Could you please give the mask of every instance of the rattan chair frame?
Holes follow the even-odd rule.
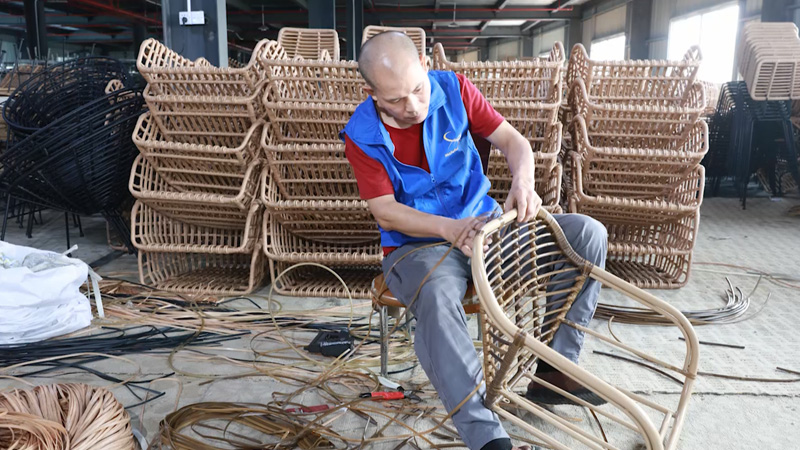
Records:
[[[752,22],[745,25],[741,33],[738,48],[739,70],[747,84],[750,95],[756,101],[800,99],[800,43],[797,26],[791,22],[777,23],[758,23]]]
[[[380,266],[336,266],[328,268],[336,273],[342,281],[327,270],[315,264],[291,263],[269,260],[269,273],[273,282],[270,288],[279,295],[298,297],[370,299],[371,280],[381,272]]]
[[[131,212],[131,240],[137,249],[151,252],[208,253],[222,254],[251,253],[260,238],[263,207],[257,201],[252,204],[240,228],[223,228],[185,223],[171,218],[140,201],[136,201]]]
[[[278,44],[283,48],[289,58],[294,58],[298,56],[306,59],[319,60],[327,59],[340,60],[340,50],[339,39],[337,31],[333,29],[316,29],[284,27],[279,30],[277,40]]]
[[[273,216],[267,209],[264,213],[263,228],[263,251],[270,261],[293,263],[317,263],[329,266],[379,266],[383,258],[383,253],[379,238],[368,241],[361,240],[355,243],[344,240],[334,242],[330,240],[312,240],[303,238],[291,233],[280,223]]]
[[[282,198],[276,182],[270,175],[268,166],[262,170],[260,200],[275,221],[279,223],[289,232],[296,236],[313,241],[336,243],[355,243],[374,242],[380,238],[376,222],[364,200],[317,200],[313,199],[289,200]],[[307,182],[314,183],[315,179],[311,178]]]
[[[259,121],[250,127],[240,145],[233,147],[175,142],[161,133],[151,113],[146,113],[139,118],[133,136],[133,140],[142,155],[154,166],[162,178],[176,186],[206,183],[209,178],[214,177],[220,185],[234,187],[240,186],[247,169],[261,154],[259,139],[265,122]]]
[[[473,242],[472,274],[484,317],[484,370],[486,386],[485,405],[501,417],[517,425],[548,447],[563,450],[575,447],[522,419],[520,412],[529,413],[566,435],[582,448],[615,449],[620,447],[559,416],[552,411],[529,401],[515,392],[533,380],[642,438],[647,448],[658,450],[676,448],[698,370],[699,342],[691,324],[676,308],[582,259],[570,246],[555,219],[542,209],[535,220],[520,227],[516,222],[516,210],[486,224]],[[681,364],[673,365],[595,331],[566,320],[566,313],[584,282],[590,278],[625,295],[645,308],[662,314],[681,332],[685,340],[686,352]],[[637,394],[610,385],[549,347],[553,335],[560,326],[570,326],[619,349],[671,370],[684,384],[676,407],[668,408]],[[606,407],[596,407],[536,377],[532,369],[539,361],[543,361],[610,403]],[[545,291],[555,270],[571,277],[572,285],[556,292]],[[643,408],[662,414],[661,426],[656,426]],[[554,269],[557,262],[563,269]],[[555,295],[567,297],[555,300]]]
[[[556,42],[551,52],[551,58],[520,61],[448,62],[443,47],[439,42],[434,47],[434,69],[439,70],[451,71],[463,75],[472,82],[493,105],[500,101],[509,101],[555,103],[561,103],[561,72],[563,71],[564,55],[563,47],[560,42]]]
[[[605,61],[591,60],[583,44],[575,44],[572,49],[566,75],[566,84],[568,88],[579,80],[584,81],[589,99],[596,103],[616,103],[634,100],[656,106],[684,106],[691,95],[691,89],[695,82],[701,61],[700,47],[694,46],[689,49],[681,61],[655,60],[633,60]]]
[[[683,144],[705,108],[705,92],[701,84],[693,84],[688,91],[689,95],[683,107],[661,106],[652,106],[629,103],[596,103],[589,97],[583,80],[577,80],[570,88],[569,101],[574,115],[583,115],[586,122],[590,140],[594,146],[611,146],[653,148],[664,148],[670,146],[678,146]]]
[[[274,181],[283,200],[332,200],[353,201],[360,200],[359,192],[354,174],[345,154],[343,142],[314,144],[280,143],[273,127],[268,126],[263,129],[261,143],[270,172],[270,178]]]
[[[370,25],[363,29],[361,46],[369,39],[374,36],[384,32],[393,31],[404,33],[412,40],[417,48],[420,55],[426,55],[426,44],[427,42],[425,30],[423,28],[415,27],[393,27]]]
[[[561,188],[563,173],[563,166],[557,162],[557,154],[543,153],[534,153],[534,176],[535,190],[542,200],[542,207],[553,213],[561,213]],[[499,150],[492,148],[488,161],[487,176],[492,183],[488,195],[502,205],[507,199],[513,179],[504,155]]]
[[[262,284],[266,274],[266,266],[260,243],[257,243],[251,254],[235,253],[225,254],[203,253],[154,252],[138,251],[138,263],[140,282],[161,290],[197,296],[197,302],[218,301],[214,298],[209,299],[202,296],[234,296],[251,294]]]
[[[190,190],[185,186],[176,187],[159,176],[154,166],[140,154],[134,162],[129,181],[129,189],[134,197],[168,217],[190,224],[232,229],[239,229],[245,221],[253,200],[257,194],[260,170],[260,162],[256,161],[249,166],[238,188],[221,187],[214,184],[216,179],[212,177],[209,184],[204,186],[191,186],[195,189]]]

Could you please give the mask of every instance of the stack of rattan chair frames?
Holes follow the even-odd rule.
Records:
[[[265,59],[287,57],[275,41],[261,41],[254,50],[250,62],[242,68],[216,68],[203,59],[189,61],[155,40],[149,39],[140,48],[137,67],[147,82],[144,98],[151,111],[139,119],[132,137],[140,152],[130,173],[129,189],[137,200],[131,214],[131,238],[139,253],[140,281],[166,290],[197,295],[240,295],[253,291],[263,281],[265,265],[260,242],[262,207],[257,200],[262,161],[259,150],[259,142],[264,126],[265,109],[261,100],[267,81]]]
[[[310,29],[285,27],[280,29],[278,36],[277,42],[284,50],[289,58],[293,58],[297,56],[307,59],[318,60],[339,60],[340,56],[340,50],[338,34],[334,29]]]
[[[473,245],[472,274],[484,317],[482,330],[486,392],[484,404],[503,418],[531,435],[528,441],[544,448],[561,449],[620,449],[624,448],[673,449],[677,447],[698,370],[698,339],[690,323],[677,309],[642,290],[583,260],[570,246],[554,218],[542,209],[535,220],[521,224],[516,222],[516,210],[488,223],[477,236]],[[570,321],[565,315],[580,290],[590,278],[615,290],[642,310],[660,314],[685,340],[685,345],[668,352],[634,348],[603,334]],[[584,332],[588,340],[613,348],[616,355],[626,355],[660,370],[660,374],[637,365],[626,365],[624,377],[619,372],[591,373],[548,347],[559,327],[572,327]],[[531,380],[591,410],[597,422],[588,414],[579,419],[564,417],[575,414],[563,410],[543,407],[526,399],[523,394]],[[560,371],[576,383],[606,400],[608,404],[595,406],[558,388],[537,377],[535,368],[542,360]],[[680,395],[651,398],[631,392],[644,386],[657,392],[663,384],[665,389],[675,386]]]
[[[120,216],[119,205],[128,196],[124,182],[137,152],[129,137],[142,110],[143,100],[141,89],[123,88],[107,94],[104,89],[112,79],[127,80],[125,70],[119,61],[108,58],[79,58],[41,70],[21,85],[6,102],[3,113],[10,130],[8,148],[0,158],[0,184],[7,198],[14,197],[33,204],[83,215],[101,213],[121,235],[128,235],[128,227]]]
[[[738,49],[738,63],[739,71],[747,85],[751,98],[756,101],[775,100],[800,100],[800,39],[797,26],[791,22],[752,22],[745,25],[741,33]]]
[[[638,60],[634,61],[590,61],[584,48],[580,43],[573,48],[567,72],[568,98],[573,117],[569,126],[572,137],[572,149],[565,157],[569,211],[589,215],[601,221],[609,231],[608,270],[640,288],[678,288],[688,281],[691,258],[699,220],[699,209],[703,194],[704,170],[700,163],[708,148],[708,127],[700,117],[706,105],[703,86],[695,80],[700,62],[699,48],[693,47],[681,61]]]
[[[558,159],[561,148],[562,126],[559,122],[559,111],[562,101],[562,76],[565,56],[562,44],[558,41],[552,49],[549,57],[523,61],[495,62],[451,62],[446,59],[443,46],[437,43],[434,47],[434,69],[439,70],[450,70],[463,75],[474,84],[500,114],[530,141],[534,154],[536,190],[543,200],[543,206],[551,212],[561,212],[560,202],[562,167]],[[506,198],[511,185],[512,177],[505,158],[499,150],[492,148],[486,166],[486,171],[491,183],[490,195],[502,204]],[[480,146],[489,144],[477,138],[475,143]]]
[[[354,175],[344,152],[344,145],[338,136],[357,106],[366,98],[363,80],[354,61],[319,61],[294,59],[265,61],[270,70],[271,78],[263,97],[269,121],[261,136],[261,144],[267,164],[262,173],[261,199],[266,208],[263,224],[264,250],[268,258],[274,289],[283,295],[369,298],[369,282],[379,272],[382,255],[378,230],[365,202],[360,200]],[[319,264],[331,268],[335,274],[312,264]],[[300,265],[282,275],[285,270],[294,265]],[[346,286],[338,280],[337,275],[342,278]]]

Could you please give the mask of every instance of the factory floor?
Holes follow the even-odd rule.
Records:
[[[785,382],[758,382],[708,376],[698,377],[679,445],[681,449],[797,449],[800,441],[800,376],[778,371],[777,366],[800,372],[800,289],[773,282],[758,272],[789,280],[789,284],[800,285],[800,216],[789,215],[790,208],[800,205],[797,193],[775,201],[761,195],[748,199],[746,211],[734,198],[706,198],[703,204],[690,281],[685,288],[650,292],[682,310],[700,310],[724,307],[729,282],[751,298],[751,305],[745,317],[753,317],[736,323],[699,326],[695,328],[700,340],[737,345],[745,348],[701,346],[700,370],[730,376],[794,380]],[[159,434],[159,422],[176,407],[193,403],[213,401],[270,402],[273,392],[291,392],[298,388],[269,376],[229,376],[253,371],[240,364],[230,364],[219,358],[213,360],[194,358],[192,351],[175,354],[170,368],[169,354],[127,354],[131,363],[114,360],[99,361],[91,367],[119,378],[149,379],[170,374],[177,368],[184,374],[170,376],[177,381],[152,385],[167,394],[143,407],[129,409],[135,425],[150,441]],[[676,401],[682,387],[634,365],[595,353],[609,347],[596,339],[588,339],[581,357],[581,366],[653,401],[667,403]],[[80,246],[72,255],[87,262],[100,261],[99,274],[138,280],[136,257],[129,255],[116,256],[106,243],[105,225],[101,218],[83,218],[84,238],[72,227],[71,243]],[[627,344],[655,352],[673,362],[684,348],[677,330],[667,327],[613,324],[614,334]],[[44,213],[43,224],[35,225],[32,238],[25,237],[25,230],[12,223],[5,240],[13,243],[62,252],[66,249],[63,213]],[[111,387],[118,400],[128,406],[139,402],[129,390],[83,372],[68,371],[53,378],[27,378],[30,383],[79,382]],[[276,296],[283,314],[342,306],[349,311],[350,301],[325,298],[293,298]],[[333,425],[340,434],[361,438],[366,424],[363,419],[355,414],[343,417]],[[425,375],[419,367],[408,361],[389,369],[412,368],[391,377],[406,386],[425,382]],[[581,408],[560,406],[553,409],[558,414],[597,432],[593,419]],[[225,349],[214,350],[216,355],[240,355],[251,350],[252,334],[224,344]],[[267,287],[252,297],[254,303],[240,300],[227,305],[252,309],[254,304],[266,309]],[[377,345],[371,343],[365,359],[368,369],[377,372]],[[353,316],[368,317],[371,309],[366,301],[354,301]],[[423,417],[406,421],[419,431],[433,425]],[[316,393],[310,391],[295,399],[302,404],[314,405]],[[0,390],[26,386],[17,380],[2,379]],[[601,293],[601,302],[615,302],[619,295],[605,288]],[[590,326],[599,332],[608,333],[608,321],[594,320]],[[369,445],[369,448],[397,449],[399,441]],[[390,426],[383,435],[403,434],[405,430]],[[635,441],[624,439],[620,448],[639,448]],[[604,430],[612,440],[618,429],[607,424]],[[477,329],[477,319],[468,318],[474,336]],[[428,398],[425,403],[439,407],[438,400]],[[296,338],[307,341],[313,334],[305,334]],[[507,425],[508,432],[520,432],[515,426]],[[324,365],[331,361],[320,357]]]

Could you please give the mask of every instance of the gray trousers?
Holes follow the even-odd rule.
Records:
[[[469,335],[462,303],[471,275],[470,261],[461,251],[454,249],[436,269],[421,288],[419,296],[410,309],[417,319],[414,347],[420,363],[448,412],[454,409],[483,379],[482,366]],[[390,253],[383,261],[383,269],[387,286],[400,302],[409,305],[423,279],[448,250],[448,244],[421,249],[424,244],[407,244]],[[452,417],[460,436],[469,449],[478,450],[492,440],[509,437],[496,414],[484,406],[485,387],[481,387]],[[605,227],[591,217],[575,214],[554,215],[574,250],[584,258],[600,267],[605,267],[607,236]],[[600,284],[590,279],[584,286],[566,315],[567,320],[586,326],[594,315]],[[564,326],[557,329],[550,347],[577,364],[584,337],[583,333],[571,327]],[[396,260],[408,255],[395,265]]]

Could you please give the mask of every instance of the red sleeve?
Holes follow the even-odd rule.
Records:
[[[381,196],[394,194],[394,189],[390,179],[385,169],[381,163],[369,156],[345,135],[345,154],[353,169],[359,190],[360,198],[367,200]]]
[[[472,82],[461,74],[456,74],[460,84],[462,100],[466,109],[470,126],[470,132],[475,136],[485,138],[492,134],[503,121],[503,116],[496,111]]]

